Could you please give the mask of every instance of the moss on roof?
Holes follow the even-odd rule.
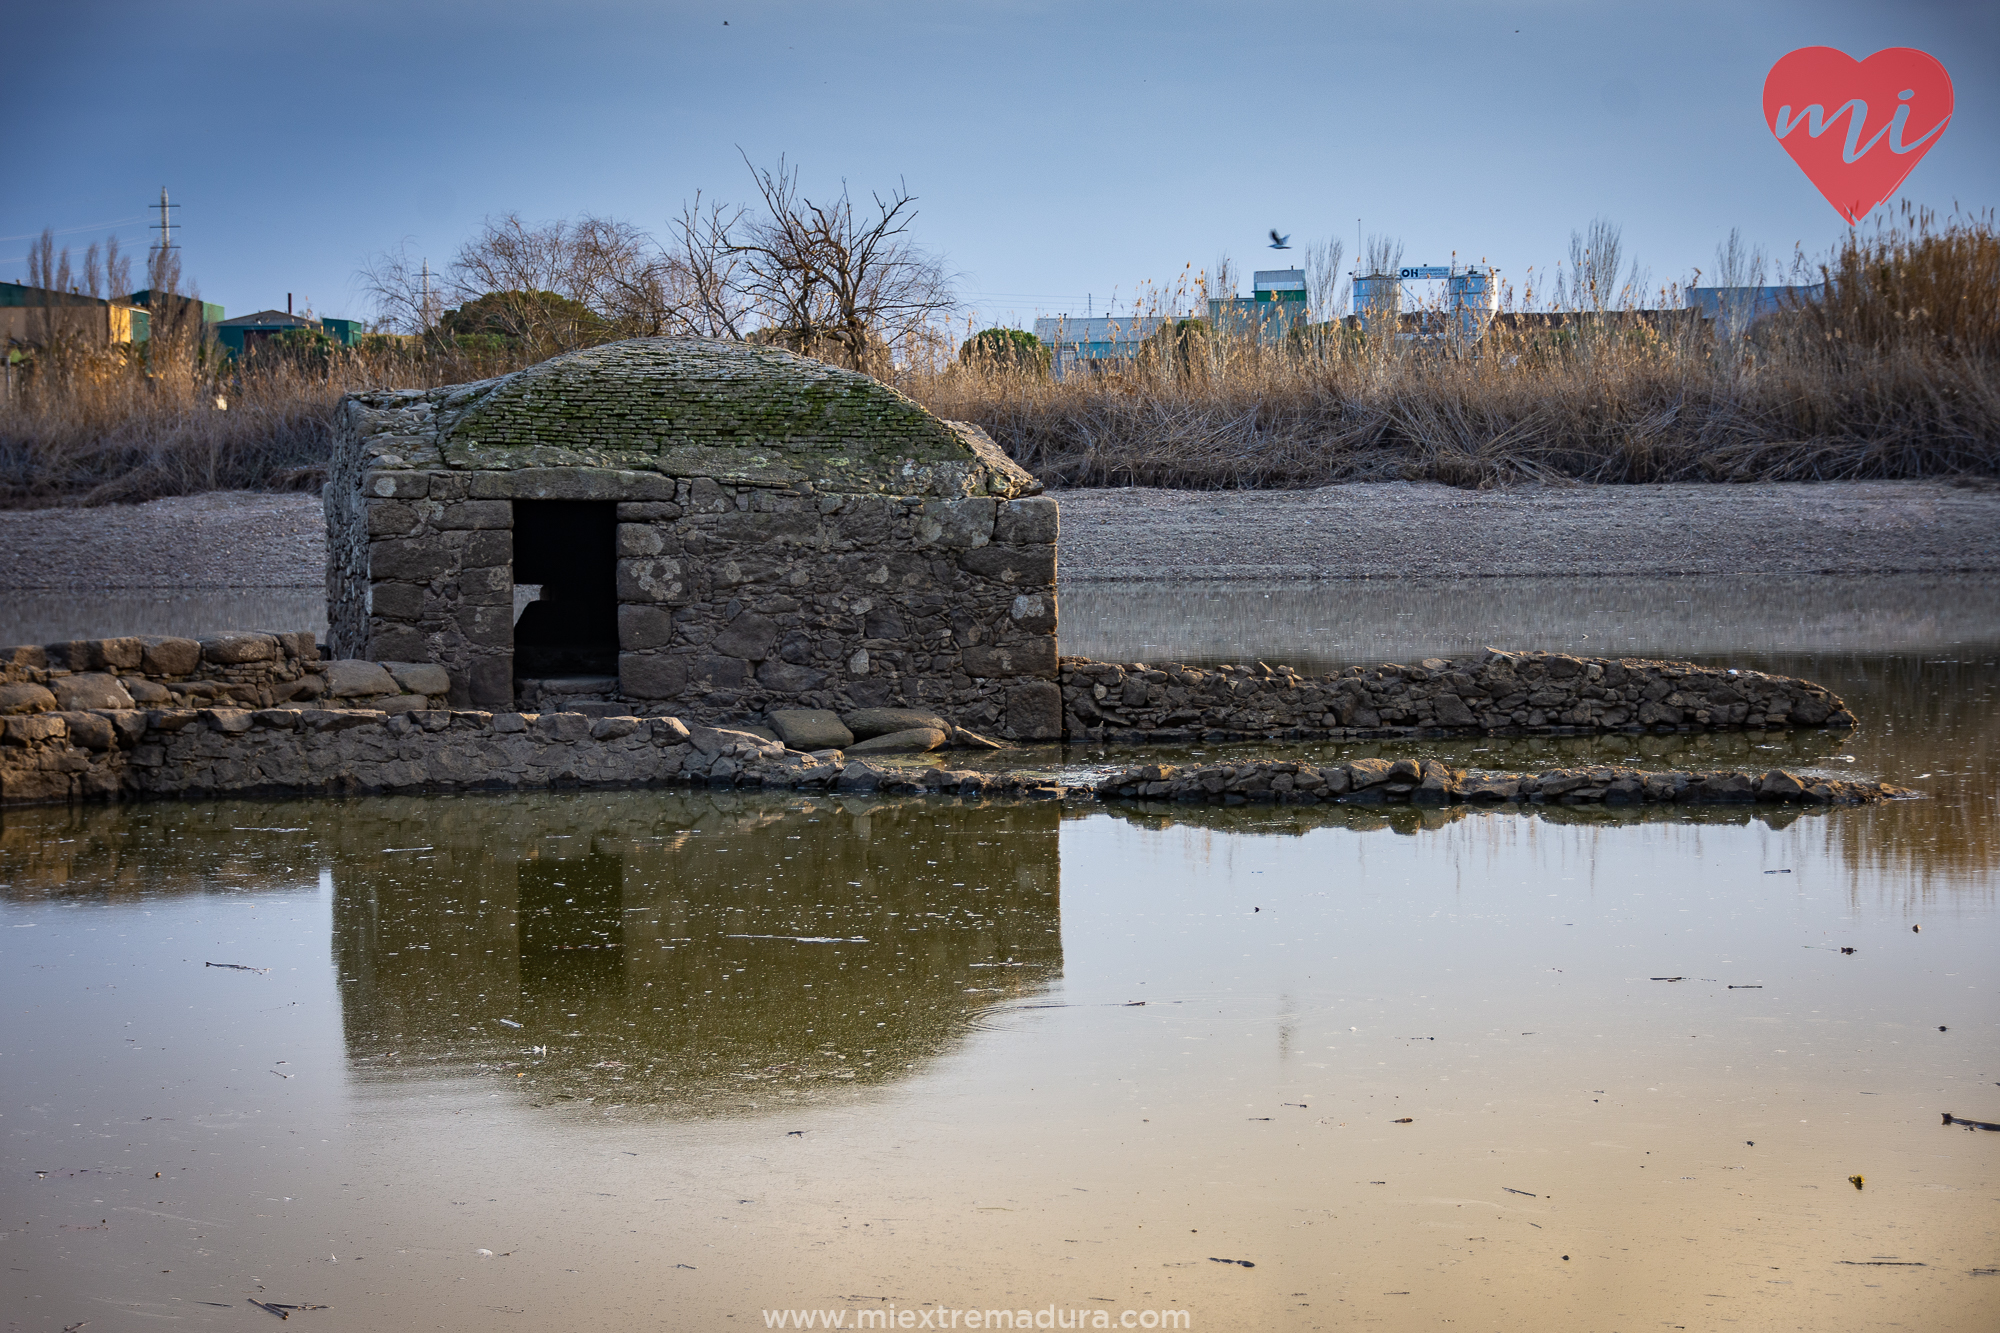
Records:
[[[568,466],[627,469],[775,484],[806,480],[838,490],[934,491],[967,489],[1013,493],[1034,483],[974,435],[945,423],[902,394],[872,378],[773,348],[698,339],[655,338],[624,341],[574,352],[444,398],[438,424],[442,460],[451,468],[504,469]],[[1020,474],[1004,485],[964,484],[1000,468]]]

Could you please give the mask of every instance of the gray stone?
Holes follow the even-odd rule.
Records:
[[[608,716],[595,719],[591,724],[589,734],[592,739],[601,741],[619,739],[637,732],[643,724],[639,718],[632,716]]]
[[[444,696],[450,691],[450,676],[443,667],[430,663],[420,663],[390,661],[381,663],[400,688],[408,693],[431,696]]]
[[[270,661],[282,655],[275,636],[262,633],[242,631],[227,631],[200,640],[202,659],[218,665],[232,665]]]
[[[1056,544],[1059,533],[1059,504],[1051,497],[1031,497],[1008,501],[1000,506],[994,527],[993,540],[999,543],[1017,545]]]
[[[325,663],[324,672],[328,695],[337,698],[373,697],[399,693],[396,681],[380,663],[358,659],[340,659]]]
[[[779,627],[767,617],[751,612],[744,612],[731,621],[716,637],[711,646],[718,652],[751,661],[762,661],[770,654],[778,639]]]
[[[757,681],[766,688],[778,694],[800,694],[817,689],[827,680],[827,673],[807,667],[775,660],[767,660],[757,669]]]
[[[951,724],[933,712],[918,709],[879,707],[856,710],[841,715],[840,721],[856,739],[864,740],[912,729],[933,729],[946,732]]]
[[[628,697],[642,699],[668,699],[678,697],[687,687],[688,672],[685,658],[647,653],[621,653],[619,657],[619,692]]]
[[[99,673],[85,673],[52,679],[50,687],[59,708],[64,710],[127,709],[134,707],[134,701],[116,677]]]
[[[844,747],[848,756],[864,756],[880,754],[928,752],[944,745],[948,737],[947,731],[934,727],[919,727],[879,735]]]
[[[1010,688],[1006,693],[1005,727],[1017,740],[1059,740],[1062,733],[1062,696],[1059,687],[1053,681],[1035,681]]]
[[[833,711],[821,709],[769,710],[766,715],[771,726],[789,749],[808,752],[824,749],[844,749],[855,742],[853,733]]]
[[[164,686],[143,677],[132,676],[121,678],[120,683],[138,705],[157,705],[169,703],[171,699],[171,691]]]

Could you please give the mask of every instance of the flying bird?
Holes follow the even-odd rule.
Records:
[[[1270,248],[1281,250],[1289,248],[1289,235],[1281,236],[1275,229],[1271,229],[1269,233],[1271,240]]]

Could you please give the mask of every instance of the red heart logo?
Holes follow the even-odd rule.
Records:
[[[1922,157],[1940,139],[1953,111],[1953,86],[1944,66],[1928,54],[1912,48],[1888,48],[1859,61],[1834,48],[1819,46],[1793,50],[1774,64],[1763,86],[1763,110],[1766,125],[1832,206],[1852,225],[1893,194]]]

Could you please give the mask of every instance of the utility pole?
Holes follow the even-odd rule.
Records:
[[[170,230],[178,229],[179,224],[170,223],[168,209],[181,207],[170,203],[167,189],[163,185],[157,206],[159,213],[159,239],[152,248],[156,253],[162,253],[179,248],[171,241]]]

